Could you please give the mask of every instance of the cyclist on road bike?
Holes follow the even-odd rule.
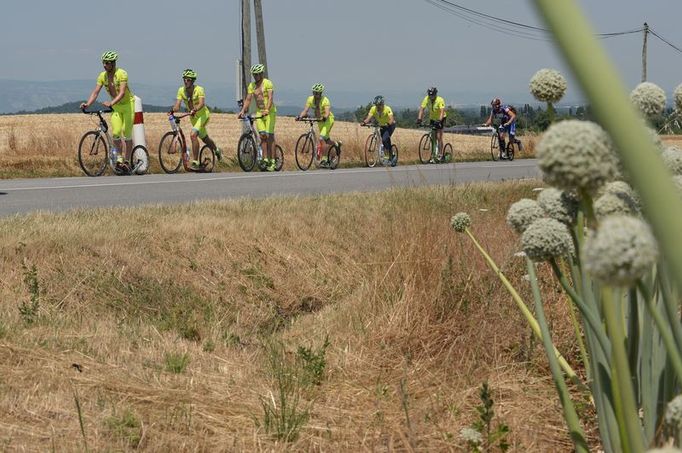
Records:
[[[500,119],[500,126],[498,129],[498,137],[500,149],[500,158],[506,158],[506,143],[505,139],[508,132],[510,143],[517,143],[521,150],[521,142],[515,138],[516,130],[516,111],[512,106],[504,105],[501,102],[500,98],[494,98],[491,102],[491,112],[488,118],[484,124],[486,126],[492,125],[493,119],[497,117]]]
[[[391,137],[396,128],[396,124],[391,107],[386,105],[383,96],[379,95],[374,98],[373,105],[370,109],[366,117],[360,124],[364,126],[369,122],[371,118],[375,118],[380,127],[380,131],[384,148],[384,150],[387,150],[391,157],[391,165],[395,166],[397,162],[397,156],[393,154],[392,149]]]
[[[87,101],[80,105],[80,109],[85,109],[95,102],[103,86],[111,97],[111,101],[101,102],[104,106],[112,108],[113,112],[111,116],[112,132],[114,143],[111,151],[115,158],[116,165],[129,169],[133,146],[132,135],[134,115],[134,96],[130,89],[127,71],[116,67],[118,55],[116,51],[108,51],[103,53],[101,59],[104,69],[97,78],[96,85]],[[124,155],[119,154],[121,149],[125,150]]]
[[[256,127],[261,139],[261,147],[265,153],[263,164],[268,171],[275,171],[276,167],[276,161],[274,157],[275,147],[275,139],[276,107],[274,103],[274,85],[270,80],[264,77],[265,66],[262,64],[255,64],[250,69],[251,74],[253,75],[254,81],[249,84],[247,90],[247,96],[241,110],[238,115],[238,118],[243,118],[248,110],[253,99],[255,98],[257,108],[260,118],[256,120]]]
[[[436,87],[432,87],[427,90],[427,94],[422,101],[418,113],[417,124],[421,125],[425,109],[429,111],[429,118],[431,127],[435,128],[440,153],[443,153],[443,129],[445,126],[447,118],[445,99],[437,95],[438,91]],[[433,158],[429,161],[433,163]]]
[[[327,97],[322,95],[325,87],[322,84],[318,83],[312,86],[312,96],[308,97],[304,108],[297,118],[298,119],[307,117],[310,108],[314,108],[315,118],[322,120],[318,124],[320,134],[318,146],[318,155],[323,156],[320,165],[323,167],[329,165],[326,154],[328,147],[334,143],[338,146],[339,156],[341,152],[342,141],[334,142],[330,139],[330,132],[334,123],[334,116],[331,110],[331,105],[330,101]]]
[[[194,84],[197,78],[197,73],[191,69],[185,69],[182,74],[183,86],[178,89],[175,104],[168,113],[172,114],[180,109],[183,100],[187,110],[190,114],[190,121],[192,125],[191,138],[193,159],[191,163],[192,169],[196,170],[200,168],[199,157],[199,138],[214,151],[220,161],[222,158],[222,153],[215,143],[208,135],[206,127],[210,119],[210,113],[208,108],[205,103],[205,92],[203,87]]]

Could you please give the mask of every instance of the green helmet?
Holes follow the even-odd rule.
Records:
[[[256,74],[260,74],[264,73],[265,69],[265,66],[262,64],[256,64],[251,67],[250,72],[255,75]]]
[[[187,78],[191,79],[196,80],[197,76],[197,74],[194,70],[187,68],[189,69],[185,69],[182,74],[182,79]]]
[[[312,85],[312,92],[315,93],[321,93],[323,92],[325,88],[323,84],[319,83]]]
[[[114,51],[110,50],[103,53],[101,59],[103,62],[112,61],[116,61],[118,57],[118,55],[116,51]]]

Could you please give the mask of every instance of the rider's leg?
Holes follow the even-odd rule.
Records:
[[[200,137],[203,142],[207,145],[215,152],[217,148],[217,147],[214,141],[207,135],[206,136],[202,138]]]
[[[396,127],[395,122],[394,124],[388,125],[381,128],[382,140],[384,147],[384,149],[388,151],[389,155],[393,156],[392,155],[392,144],[391,137]]]
[[[442,158],[444,149],[443,138],[443,130],[441,129],[437,129],[436,133],[438,142],[439,152],[437,156],[436,156],[438,159]]]
[[[125,142],[125,159],[128,163],[132,161],[132,157],[133,143],[132,139],[126,139]]]
[[[266,132],[264,131],[259,131],[259,133],[261,148],[263,152],[263,158],[265,159],[269,159],[270,153],[268,146],[268,136]]]
[[[276,159],[275,144],[275,139],[274,134],[268,134],[267,138],[268,150],[268,154],[269,158],[274,160]]]
[[[500,152],[503,156],[506,152],[506,133],[504,132],[499,132],[498,135],[499,140]]]

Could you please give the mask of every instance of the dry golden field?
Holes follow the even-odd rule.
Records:
[[[456,235],[449,226],[450,215],[463,209],[473,214],[473,231],[525,297],[529,297],[523,261],[513,257],[518,242],[503,220],[509,203],[530,194],[535,182],[387,191],[383,193],[199,203],[183,206],[92,210],[56,215],[38,214],[0,219],[0,387],[0,450],[5,451],[464,451],[458,431],[475,421],[481,382],[490,382],[496,419],[509,424],[511,452],[572,451],[541,346],[529,340],[530,333],[504,289],[464,235]],[[563,297],[557,292],[546,268],[539,268],[556,345],[576,369],[581,370]],[[288,442],[278,438],[266,422],[265,409],[280,410],[283,402],[307,416]],[[578,394],[580,414],[590,416],[590,404]],[[301,347],[314,357],[301,362]],[[594,426],[586,426],[594,443]]]
[[[81,114],[54,114],[50,115],[18,115],[0,116],[0,178],[44,176],[74,176],[83,175],[77,161],[77,148],[79,140],[84,132],[96,126],[95,118]],[[240,171],[236,161],[236,145],[241,132],[241,124],[234,114],[212,114],[208,129],[210,135],[223,150],[226,156],[225,162],[218,167],[220,171]],[[364,146],[369,130],[352,123],[337,121],[332,130],[332,138],[343,142],[342,166],[364,166]],[[446,140],[453,144],[456,160],[490,160],[490,138],[446,134]],[[278,117],[277,122],[277,140],[285,151],[285,170],[295,170],[294,149],[297,138],[308,129],[305,123],[296,123],[292,117]],[[152,172],[161,172],[158,162],[158,146],[161,136],[170,129],[164,113],[146,113],[145,118],[147,145],[152,163]],[[414,163],[418,161],[418,142],[424,130],[397,129],[393,136],[394,142],[399,146],[400,163]],[[535,140],[533,136],[523,137],[525,148],[520,157],[532,156]],[[186,133],[189,132],[188,121],[184,119],[182,123]]]

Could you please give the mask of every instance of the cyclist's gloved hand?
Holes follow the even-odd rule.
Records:
[[[298,114],[295,118],[296,121],[300,121],[301,120],[301,116],[299,115]]]

